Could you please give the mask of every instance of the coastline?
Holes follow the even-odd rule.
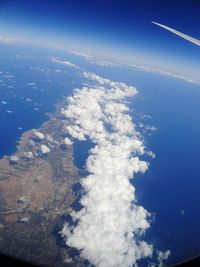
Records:
[[[63,217],[69,214],[73,202],[75,198],[75,194],[72,189],[72,184],[79,182],[79,170],[74,166],[72,146],[64,144],[65,132],[65,128],[59,110],[65,104],[65,100],[56,104],[56,109],[55,113],[48,113],[49,119],[45,122],[37,129],[30,130],[23,133],[16,148],[16,152],[9,156],[4,156],[0,161],[0,196],[1,200],[0,209],[0,250],[2,253],[21,258],[30,262],[34,262],[38,264],[47,264],[51,266],[55,266],[62,263],[68,256],[66,247],[59,244],[56,239],[55,234],[55,227],[57,230],[57,234],[62,227],[64,221]]]

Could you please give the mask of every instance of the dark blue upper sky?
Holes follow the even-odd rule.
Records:
[[[42,40],[48,43],[63,44],[71,48],[86,50],[98,53],[106,54],[120,58],[123,58],[140,63],[161,67],[165,69],[170,69],[179,72],[191,74],[197,77],[200,64],[200,48],[150,23],[153,20],[169,26],[192,36],[196,38],[200,39],[200,0],[126,0],[122,1],[114,0],[53,0],[36,0],[32,1],[24,0],[1,0],[0,5],[0,35],[13,35],[36,40]]]

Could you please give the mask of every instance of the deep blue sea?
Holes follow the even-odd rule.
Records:
[[[137,87],[139,94],[129,103],[134,120],[137,124],[141,122],[156,127],[157,131],[149,135],[141,131],[147,147],[157,155],[154,159],[148,158],[150,165],[149,170],[144,174],[138,174],[133,180],[136,191],[138,202],[154,215],[154,219],[146,235],[146,240],[154,244],[156,248],[163,250],[171,249],[172,254],[167,263],[173,263],[200,254],[200,211],[199,207],[200,199],[200,102],[200,86],[166,76],[125,68],[96,67],[75,56],[65,54],[55,50],[17,46],[0,45],[0,120],[1,124],[0,133],[0,157],[10,154],[16,149],[16,144],[23,131],[38,127],[49,118],[46,113],[55,111],[55,104],[71,93],[73,88],[81,86],[82,79],[78,70],[66,66],[54,64],[49,58],[53,56],[71,60],[77,64],[102,76],[118,81],[122,81]],[[87,142],[76,142],[74,149],[75,164],[83,169],[91,144]],[[152,117],[142,116],[145,114]]]
[[[63,57],[63,53],[52,49],[22,46],[4,45],[0,44],[0,120],[1,124],[0,133],[0,158],[5,155],[9,155],[15,151],[17,143],[23,131],[29,130],[35,128],[40,127],[42,123],[48,120],[47,112],[51,112],[55,111],[55,104],[71,93],[74,87],[79,87],[81,79],[78,71],[66,66],[52,62],[51,57]]]

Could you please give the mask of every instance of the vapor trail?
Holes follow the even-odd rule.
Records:
[[[190,36],[180,32],[176,30],[162,24],[160,24],[156,22],[152,21],[152,23],[161,27],[181,37],[184,39],[197,45],[200,46],[200,40],[194,38]]]

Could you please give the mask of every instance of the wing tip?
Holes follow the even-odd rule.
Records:
[[[151,22],[151,23],[156,25],[160,25],[158,22],[152,21]]]

